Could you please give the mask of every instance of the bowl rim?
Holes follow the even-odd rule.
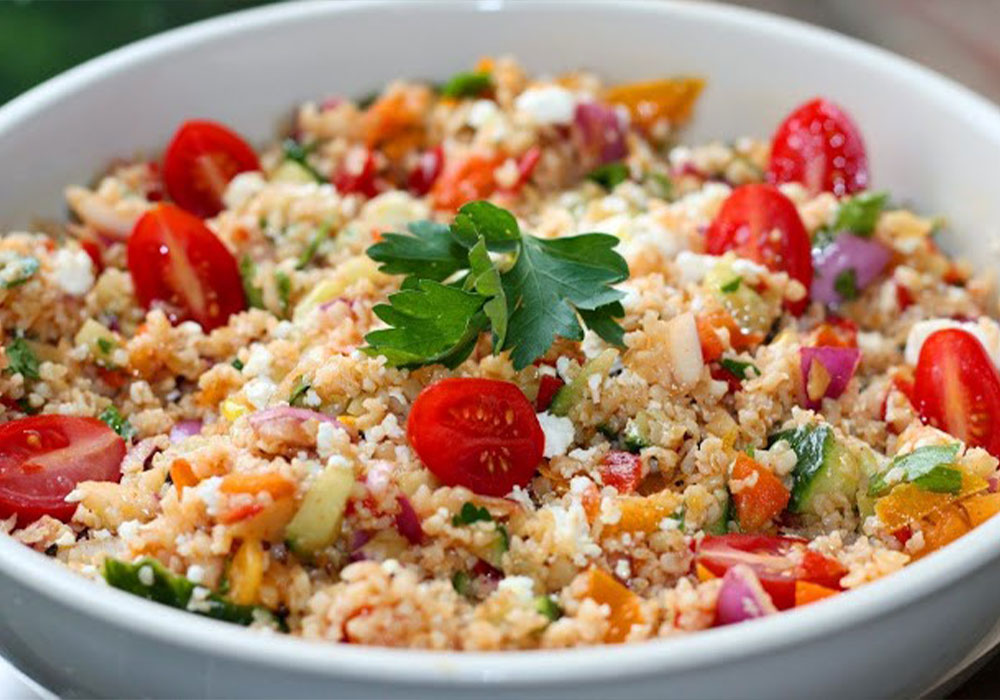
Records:
[[[999,555],[991,543],[1000,537],[1000,517],[978,527],[974,533],[892,575],[823,602],[744,625],[712,629],[693,634],[626,645],[582,647],[564,650],[481,652],[432,651],[325,643],[278,635],[235,632],[233,626],[162,606],[89,581],[7,536],[0,537],[0,570],[19,584],[56,603],[120,629],[167,644],[266,667],[354,679],[433,684],[487,684],[511,687],[558,683],[571,677],[577,683],[680,672],[768,653],[887,616],[980,569]],[[850,37],[790,19],[740,7],[661,0],[592,0],[587,5],[609,12],[645,13],[729,24],[739,29],[821,47],[832,54],[847,55],[894,73],[899,80],[920,86],[932,103],[946,101],[970,124],[1000,141],[1000,109],[962,85],[902,57]],[[377,9],[404,10],[413,6],[406,0],[329,0],[325,2],[281,4],[245,10],[206,20],[140,40],[66,71],[0,107],[0,133],[89,86],[136,64],[157,59],[189,44],[308,18]],[[511,12],[528,14],[567,6],[555,0],[479,0],[471,4],[432,0],[420,4],[453,12]]]

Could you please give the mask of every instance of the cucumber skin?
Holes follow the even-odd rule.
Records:
[[[298,511],[286,527],[285,536],[286,543],[295,554],[308,560],[320,550],[334,543],[340,533],[343,521],[343,514],[354,483],[354,472],[342,466],[328,466],[325,470],[317,475],[304,497]]]
[[[823,469],[828,467],[834,442],[833,430],[828,426],[802,426],[772,435],[768,441],[768,448],[780,440],[786,440],[797,455],[797,463],[793,473],[794,483],[788,507],[789,512],[800,513],[809,510],[808,504],[817,479]]]
[[[607,349],[599,355],[585,364],[578,375],[569,383],[559,388],[550,405],[548,411],[552,416],[566,416],[582,397],[591,376],[598,373],[605,375],[609,372],[619,354],[616,349]]]

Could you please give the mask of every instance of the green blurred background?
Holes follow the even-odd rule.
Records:
[[[135,40],[178,26],[226,12],[266,4],[269,0],[0,0],[0,104],[4,103],[30,87],[83,61]]]

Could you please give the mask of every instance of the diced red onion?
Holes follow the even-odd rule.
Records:
[[[200,434],[203,424],[201,420],[181,420],[174,424],[170,432],[169,437],[171,443],[178,443],[191,436]]]
[[[352,535],[349,556],[349,562],[365,561],[369,559],[368,555],[363,551],[363,547],[373,538],[373,533],[366,530],[355,530]]]
[[[303,429],[303,424],[309,420],[315,420],[322,423],[329,423],[343,427],[335,417],[314,411],[288,406],[279,406],[260,411],[253,414],[249,417],[250,426],[259,438],[284,444],[304,446],[311,444],[313,438]]]
[[[152,468],[152,458],[162,449],[159,438],[147,438],[141,440],[129,449],[122,463],[123,472],[128,472],[135,468],[135,465],[141,465],[142,472]]]
[[[400,510],[395,519],[395,525],[400,534],[406,538],[411,544],[420,545],[423,541],[424,535],[420,519],[408,498],[403,495],[398,495],[397,500]]]
[[[860,363],[861,354],[859,349],[852,348],[827,347],[800,347],[800,364],[803,384],[804,404],[807,408],[816,409],[820,407],[822,398],[837,398],[842,395]],[[808,391],[809,377],[813,362],[819,362],[830,376],[830,381],[823,396],[816,400],[810,399]]]
[[[811,287],[811,297],[827,305],[835,305],[844,301],[835,288],[837,277],[853,268],[855,288],[859,291],[873,282],[888,264],[891,252],[879,242],[847,233],[839,233],[833,242],[815,253],[813,257],[814,275]]]
[[[724,575],[717,603],[715,625],[725,625],[738,623],[776,613],[777,610],[768,594],[762,586],[753,569],[743,564],[738,564],[730,568]]]
[[[613,106],[596,102],[581,102],[576,108],[574,122],[579,132],[583,148],[597,156],[599,165],[623,159],[628,155],[624,126]]]

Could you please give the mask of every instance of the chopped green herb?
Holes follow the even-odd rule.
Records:
[[[97,344],[100,352],[106,355],[110,353],[114,347],[114,343],[110,340],[106,338],[101,337],[97,339]]]
[[[440,94],[444,97],[457,99],[471,97],[479,97],[491,89],[493,83],[491,74],[487,72],[461,72],[456,74],[440,87]]]
[[[497,524],[496,527],[498,535],[498,541],[497,545],[500,551],[503,552],[509,551],[510,540],[509,533],[505,526],[501,524]]]
[[[885,481],[889,473],[896,469],[902,470],[900,481],[908,481],[914,483],[928,491],[956,493],[961,489],[961,472],[951,467],[954,463],[960,447],[958,443],[946,445],[935,445],[922,447],[904,455],[895,457],[886,469],[871,480],[868,489],[868,496],[878,497],[888,492],[893,486]]]
[[[253,308],[265,309],[263,298],[263,292],[260,287],[256,286],[255,281],[257,270],[256,264],[249,255],[244,255],[239,262],[239,271],[245,295],[249,306]]]
[[[292,406],[298,406],[302,404],[308,391],[311,389],[311,383],[303,376],[299,376],[289,396],[289,404]]]
[[[25,283],[38,271],[40,264],[37,258],[13,254],[0,258],[0,289],[9,289],[17,287]]]
[[[287,316],[289,311],[291,290],[291,281],[287,273],[280,270],[275,272],[275,279],[276,287],[282,311],[282,315]]]
[[[242,371],[244,367],[244,363],[240,359],[236,358],[230,363],[236,370]]]
[[[311,149],[304,146],[294,139],[288,137],[282,144],[283,154],[286,159],[296,163],[304,169],[318,182],[323,183],[328,182],[328,179],[311,165],[308,160],[308,156]]]
[[[438,363],[454,368],[468,357],[481,331],[492,329],[494,352],[509,350],[514,367],[522,370],[547,351],[557,336],[581,341],[584,333],[580,320],[607,342],[621,345],[623,332],[616,320],[625,314],[619,300],[625,295],[611,285],[628,279],[627,262],[613,250],[619,239],[605,234],[593,233],[551,240],[521,234],[515,218],[506,211],[487,202],[473,202],[463,206],[451,227],[424,221],[409,225],[410,235],[390,233],[368,251],[369,257],[381,263],[381,272],[410,275],[387,303],[376,306],[374,312],[391,327],[374,331],[366,336],[368,354],[385,356],[393,366],[416,366]],[[470,270],[463,289],[444,282],[462,270]],[[489,254],[514,257],[513,265],[504,265]]]
[[[723,368],[738,378],[744,380],[753,378],[753,373],[760,377],[760,371],[753,363],[729,358],[722,358],[719,363]]]
[[[613,162],[599,166],[586,175],[587,179],[597,183],[609,191],[628,179],[629,173],[628,167],[623,162]]]
[[[888,202],[888,192],[864,192],[842,202],[838,208],[834,224],[834,230],[847,230],[859,235],[868,236],[873,232],[879,217]]]
[[[563,616],[563,612],[559,605],[549,595],[541,595],[535,597],[535,607],[536,611],[545,617],[551,622],[558,620]]]
[[[27,341],[22,338],[15,338],[6,348],[6,354],[8,362],[7,371],[14,374],[20,374],[26,379],[36,380],[40,379],[39,370],[39,360]]]
[[[307,246],[300,255],[295,267],[296,271],[305,269],[315,256],[320,246],[329,236],[331,228],[329,224],[325,223],[319,227]]]
[[[120,411],[114,405],[110,405],[101,412],[98,418],[109,426],[120,436],[127,441],[132,439],[137,433],[135,429],[125,417],[121,415]]]
[[[647,174],[647,184],[652,185],[653,195],[665,200],[672,200],[674,196],[674,186],[673,182],[667,175],[656,172]]]
[[[856,272],[854,268],[848,268],[841,271],[836,277],[834,281],[834,289],[843,301],[848,301],[855,299],[858,295],[858,291],[856,277]]]
[[[102,574],[109,585],[142,598],[219,620],[247,626],[256,622],[268,624],[283,631],[287,630],[283,619],[265,608],[257,606],[235,604],[184,577],[171,573],[156,560],[146,557],[132,564],[108,558],[105,562]]]
[[[732,293],[736,292],[739,288],[741,284],[742,280],[742,276],[736,276],[736,277],[720,286],[720,291],[724,293]]]
[[[460,595],[468,597],[471,593],[471,578],[468,572],[460,570],[455,572],[452,577],[451,582],[454,590]]]
[[[823,227],[816,230],[812,237],[811,248],[814,253],[822,250],[832,243],[836,238],[837,233],[832,229],[827,227]]]
[[[465,502],[461,508],[459,513],[452,517],[452,525],[456,527],[472,524],[476,522],[490,522],[494,519],[485,507],[478,507],[474,504],[470,502]]]
[[[16,402],[19,410],[26,415],[35,415],[40,411],[40,407],[35,407],[31,405],[26,397],[21,397]]]

